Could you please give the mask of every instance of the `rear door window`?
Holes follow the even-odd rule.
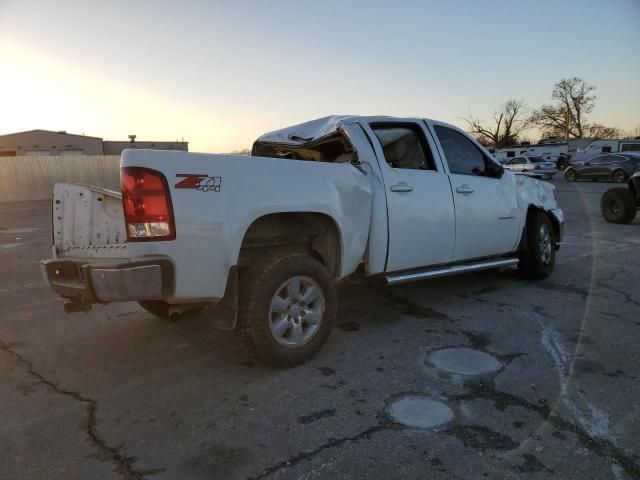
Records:
[[[392,168],[402,169],[423,170],[436,170],[434,160],[430,149],[424,140],[419,130],[417,125],[373,125],[372,129],[380,143],[384,154],[385,160]]]
[[[454,174],[473,175],[484,175],[486,171],[486,166],[485,157],[481,150],[467,138],[462,134],[450,128],[437,125],[433,127],[438,137],[448,164],[450,173]]]

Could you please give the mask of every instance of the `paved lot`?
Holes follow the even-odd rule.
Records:
[[[194,314],[177,323],[156,319],[132,304],[97,307],[88,314],[64,315],[61,301],[43,286],[37,263],[50,252],[49,206],[47,202],[0,204],[0,479],[154,478],[163,479],[512,478],[640,478],[640,290],[640,218],[627,227],[605,224],[598,212],[600,194],[612,185],[589,183],[568,184],[556,181],[567,217],[566,236],[553,276],[542,282],[524,282],[513,272],[476,274],[385,289],[353,285],[342,286],[339,324],[323,351],[310,364],[291,370],[271,370],[248,359],[233,341],[233,335],[212,330],[204,318]],[[393,420],[409,422],[426,428],[410,428]]]

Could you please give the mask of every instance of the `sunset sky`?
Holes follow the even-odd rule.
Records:
[[[372,1],[101,1],[56,1],[0,0],[0,134],[37,128],[83,133],[117,141],[135,133],[142,140],[188,140],[192,151],[221,152],[248,147],[263,132],[330,114],[381,114],[431,117],[463,126],[461,118],[469,113],[488,118],[495,108],[509,98],[523,99],[530,108],[549,101],[554,81],[576,75],[597,86],[597,103],[591,120],[628,130],[640,124],[640,0],[578,1]]]

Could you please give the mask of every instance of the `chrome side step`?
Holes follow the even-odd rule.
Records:
[[[519,261],[517,258],[502,258],[463,264],[459,264],[431,269],[426,270],[387,274],[382,277],[388,285],[393,285],[426,279],[454,275],[489,269],[505,267],[517,265]]]

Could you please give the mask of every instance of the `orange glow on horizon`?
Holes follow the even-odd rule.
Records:
[[[125,140],[128,134],[136,133],[141,140],[178,140],[182,138],[190,143],[190,151],[222,152],[250,147],[254,137],[239,128],[243,126],[243,119],[227,112],[205,112],[154,92],[153,87],[147,88],[129,84],[112,75],[105,75],[101,72],[94,72],[82,66],[62,61],[44,52],[4,43],[0,47],[0,56],[3,66],[3,72],[0,76],[0,91],[3,97],[3,114],[0,118],[0,134],[41,128],[102,137],[111,140]]]

